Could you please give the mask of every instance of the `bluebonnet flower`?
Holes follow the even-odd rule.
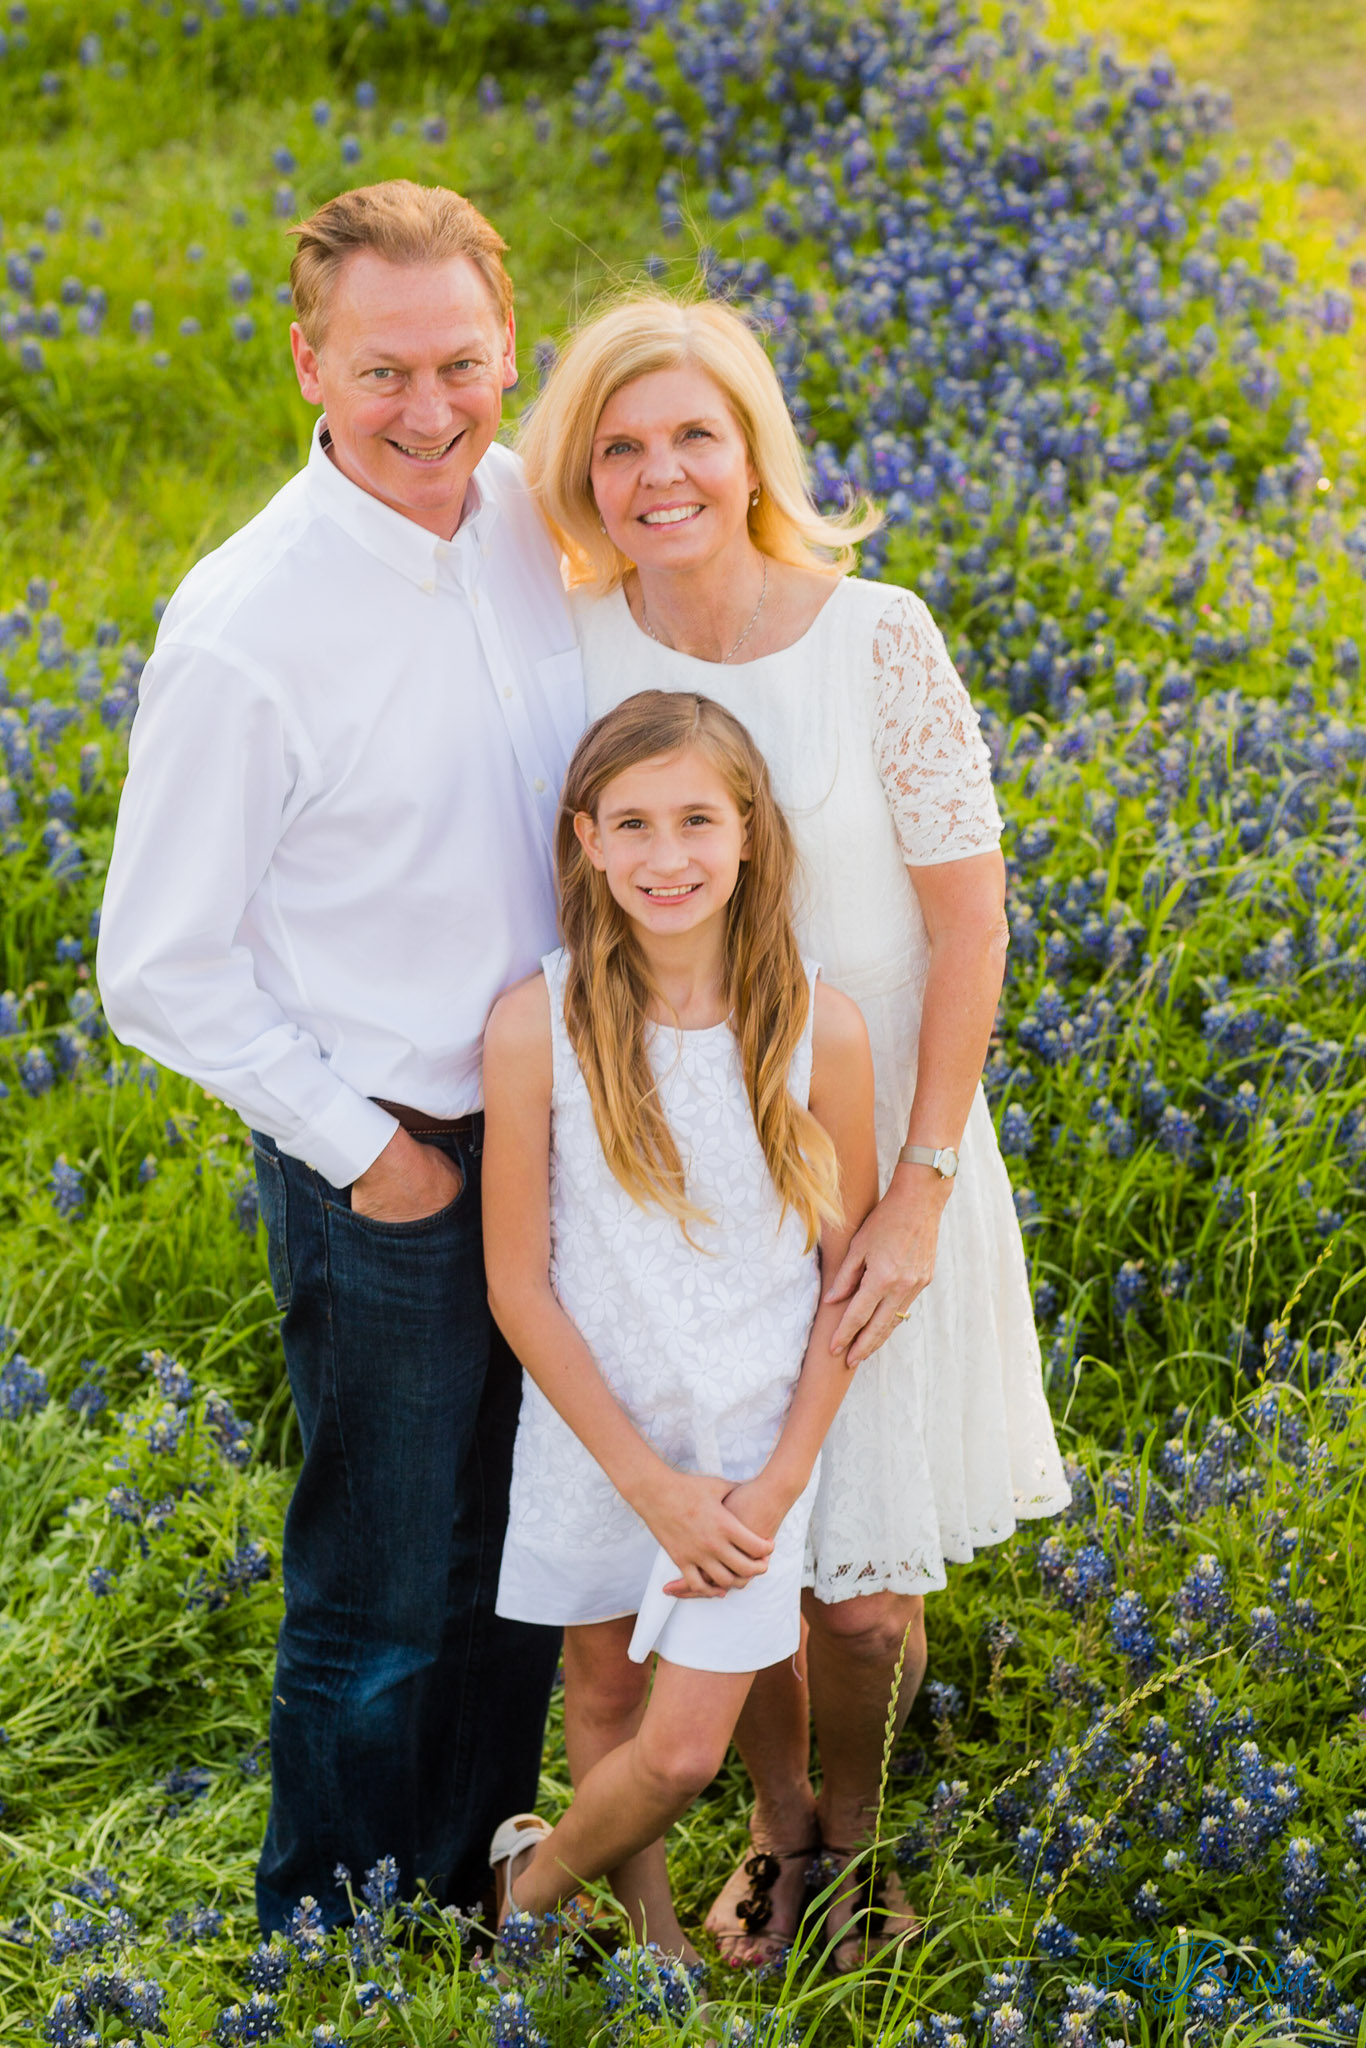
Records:
[[[34,1413],[46,1406],[49,1398],[46,1375],[41,1369],[30,1366],[26,1358],[16,1353],[0,1369],[0,1419],[17,1420]]]
[[[213,2028],[213,2038],[220,2048],[245,2048],[245,2044],[270,2041],[279,2038],[284,2032],[277,1999],[269,1993],[256,1991],[243,2004],[232,2004],[220,2010]]]
[[[166,1795],[173,1801],[185,1800],[192,1801],[203,1797],[207,1792],[212,1781],[211,1773],[204,1766],[192,1765],[187,1767],[175,1766],[158,1781]]]
[[[193,1380],[187,1370],[175,1359],[158,1348],[142,1354],[139,1370],[153,1376],[159,1393],[164,1400],[181,1406],[192,1400],[194,1392]]]
[[[314,101],[310,111],[315,125],[321,129],[326,127],[330,121],[332,111],[330,102],[325,98],[320,97]]]
[[[527,1912],[517,1911],[508,1915],[498,1932],[498,1953],[509,1967],[516,1971],[531,1969],[545,1951],[553,1918],[544,1919]]]
[[[1284,1651],[1279,1618],[1273,1608],[1263,1605],[1252,1608],[1249,1617],[1249,1642],[1253,1661],[1259,1669],[1272,1669],[1281,1661]]]
[[[187,1909],[178,1909],[169,1916],[165,1923],[167,1940],[174,1944],[212,1941],[222,1933],[225,1923],[225,1915],[220,1909],[200,1906]]]
[[[286,1938],[304,1968],[314,1973],[325,1969],[328,1961],[327,1934],[318,1900],[306,1894],[291,1914],[286,1930]]]
[[[1040,1952],[1051,1961],[1065,1960],[1077,1953],[1079,1942],[1074,1932],[1050,1912],[1040,1919],[1035,1928],[1035,1939]]]
[[[1163,1902],[1158,1887],[1149,1879],[1137,1889],[1133,1899],[1133,1910],[1136,1918],[1154,1925],[1163,1917]]]
[[[1156,1644],[1145,1603],[1136,1591],[1128,1590],[1118,1595],[1111,1604],[1110,1613],[1111,1638],[1115,1646],[1137,1672],[1145,1673],[1153,1667],[1156,1657]]]
[[[1189,1163],[1197,1157],[1199,1149],[1199,1131],[1195,1118],[1168,1102],[1162,1109],[1157,1126],[1156,1137],[1159,1147],[1183,1163]]]
[[[109,1905],[117,1899],[120,1888],[117,1880],[102,1866],[96,1866],[87,1872],[77,1876],[70,1881],[67,1888],[71,1894],[85,1903],[101,1906]]]
[[[145,1186],[158,1176],[159,1168],[155,1155],[148,1153],[140,1163],[137,1172],[137,1178],[139,1185]]]
[[[935,1721],[950,1722],[961,1716],[964,1704],[962,1693],[958,1687],[950,1683],[936,1680],[927,1683],[923,1688],[926,1702]]]
[[[239,1419],[228,1398],[211,1392],[206,1398],[204,1406],[204,1421],[211,1440],[228,1463],[240,1469],[249,1462],[251,1424]]]
[[[512,1990],[501,1993],[492,2014],[492,2048],[547,2048],[546,2036],[534,2026],[526,1997],[521,1991]]]
[[[968,2039],[963,2029],[962,2022],[953,2016],[941,2013],[932,2013],[915,2022],[910,2041],[914,2048],[968,2048]]]
[[[1176,1609],[1184,1621],[1203,1621],[1213,1630],[1220,1630],[1226,1625],[1229,1615],[1229,1605],[1222,1567],[1214,1556],[1207,1553],[1198,1556],[1176,1594]]]
[[[236,1185],[233,1195],[233,1207],[237,1225],[244,1235],[251,1236],[255,1234],[259,1218],[259,1197],[255,1177],[249,1171]]]
[[[91,1569],[87,1576],[87,1582],[92,1593],[98,1598],[108,1597],[112,1594],[117,1582],[117,1573],[110,1568],[97,1566]]]
[[[1069,1609],[1077,1612],[1114,1585],[1114,1565],[1099,1544],[1090,1541],[1070,1555],[1062,1538],[1055,1536],[1044,1539],[1039,1547],[1038,1560],[1045,1587]]]
[[[89,2016],[74,1994],[68,1991],[60,1994],[43,2023],[43,2037],[54,2048],[82,2048],[89,2035]]]
[[[295,1958],[289,1946],[272,1943],[260,1943],[248,1959],[245,1970],[248,1983],[257,1991],[274,1993],[282,1990],[289,1977]]]
[[[1127,1321],[1137,1313],[1147,1294],[1147,1280],[1143,1260],[1125,1260],[1120,1266],[1112,1283],[1111,1296],[1115,1312],[1121,1322]]]
[[[108,1927],[87,1915],[72,1915],[66,1907],[59,1904],[52,1908],[49,1933],[49,1957],[52,1962],[59,1963],[81,1954],[100,1954],[109,1941]]]
[[[340,150],[343,163],[349,166],[358,162],[362,154],[362,148],[358,137],[353,133],[347,133],[341,137]]]
[[[34,1046],[27,1048],[16,1063],[20,1081],[26,1092],[32,1096],[38,1097],[52,1089],[56,1078],[50,1060],[43,1048]]]
[[[1000,1148],[1004,1156],[1025,1156],[1033,1149],[1034,1135],[1029,1113],[1020,1104],[1012,1103],[1005,1109],[1000,1128]]]
[[[1289,1927],[1298,1930],[1310,1924],[1317,1915],[1319,1903],[1329,1883],[1322,1868],[1320,1850],[1308,1837],[1294,1837],[1287,1846],[1282,1861],[1282,1902]]]
[[[399,1871],[395,1858],[383,1855],[365,1874],[361,1887],[361,1895],[373,1912],[381,1915],[396,1903],[398,1897]]]

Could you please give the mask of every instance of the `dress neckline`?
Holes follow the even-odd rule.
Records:
[[[708,670],[726,669],[729,673],[758,668],[766,663],[780,660],[796,652],[812,639],[842,590],[851,580],[848,575],[841,575],[805,630],[787,646],[756,657],[749,661],[735,663],[712,661],[669,647],[644,631],[634,617],[622,585],[609,595],[608,601],[617,603],[631,632],[643,642],[669,657]]]

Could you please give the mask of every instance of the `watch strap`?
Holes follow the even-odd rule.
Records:
[[[901,1148],[898,1157],[898,1163],[917,1164],[931,1167],[939,1173],[941,1178],[952,1178],[956,1172],[957,1160],[952,1148],[948,1147],[936,1148],[908,1143]],[[953,1159],[953,1166],[946,1172],[942,1162],[946,1156]]]

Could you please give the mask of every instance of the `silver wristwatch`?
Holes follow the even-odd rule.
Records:
[[[932,1167],[942,1179],[952,1179],[958,1171],[958,1155],[952,1147],[933,1148],[919,1145],[905,1144],[898,1154],[898,1163],[920,1164]]]

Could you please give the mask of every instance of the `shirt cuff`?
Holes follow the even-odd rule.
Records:
[[[280,1150],[305,1162],[338,1189],[349,1187],[376,1160],[399,1127],[397,1120],[374,1102],[343,1083],[325,1112],[287,1139],[276,1139]]]

